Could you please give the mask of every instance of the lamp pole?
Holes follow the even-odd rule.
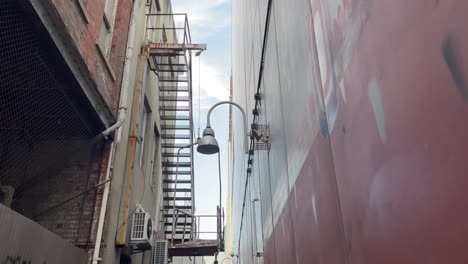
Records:
[[[210,122],[211,112],[217,107],[224,104],[228,104],[236,106],[241,112],[243,117],[245,134],[244,135],[244,144],[245,154],[249,153],[248,137],[251,135],[248,132],[248,125],[246,114],[243,108],[238,104],[234,102],[230,101],[222,101],[213,105],[209,110],[207,114],[207,118],[206,127],[203,131],[203,136],[198,142],[197,152],[208,155],[218,153],[218,159],[220,160],[219,151],[219,146],[217,140],[215,139],[215,135]],[[220,184],[220,196],[221,194],[221,174],[220,161],[219,162]],[[219,248],[218,251],[215,255],[215,259],[214,264],[218,264],[217,256],[219,252]],[[233,260],[229,258],[224,258],[221,263],[222,263],[227,259]],[[221,195],[220,197],[220,211],[221,209]],[[255,136],[257,131],[252,131],[255,132]]]
[[[197,141],[194,143],[184,146],[180,147],[177,152],[176,169],[175,179],[174,186],[173,206],[173,214],[175,217],[176,207],[176,193],[178,178],[179,161],[180,151],[184,149],[189,148],[193,146],[198,144],[198,138]],[[175,233],[176,226],[175,219],[173,219],[172,228],[172,235],[171,244],[173,244],[173,242],[176,232]],[[193,209],[193,205],[192,203],[192,207]],[[191,179],[192,181],[194,180],[192,179]]]

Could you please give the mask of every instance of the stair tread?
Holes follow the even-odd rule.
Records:
[[[178,171],[177,174],[182,175],[191,175],[191,171]],[[176,171],[169,170],[165,170],[164,169],[163,174],[174,174],[175,176],[176,172]]]
[[[161,129],[166,130],[190,130],[190,126],[188,125],[161,125]]]
[[[170,148],[177,149],[182,147],[186,147],[187,145],[188,144],[175,143],[173,144],[162,144],[162,148]]]
[[[165,157],[177,157],[177,153],[162,153],[162,156]],[[179,158],[185,157],[183,158],[191,157],[191,153],[179,153]]]
[[[190,188],[176,188],[178,189],[170,188],[163,188],[163,191],[166,192],[190,192],[193,190]]]
[[[177,198],[175,200],[178,201],[184,200],[189,201],[187,200],[192,200],[192,198],[190,197],[176,197]],[[169,201],[171,201],[175,199],[173,198],[175,197],[164,197],[164,200]]]
[[[166,115],[161,117],[162,120],[190,120],[190,117],[188,116],[179,116],[175,115],[177,116],[171,115]]]
[[[186,96],[161,96],[159,97],[160,101],[189,101],[190,98]]]
[[[190,167],[192,166],[191,162],[179,162],[178,164],[175,162],[162,162],[163,166],[168,167]]]
[[[183,135],[185,134],[177,135],[164,134],[160,136],[165,139],[190,139],[191,137],[191,135]]]
[[[189,180],[177,180],[177,183],[182,184],[189,184],[193,181]],[[176,181],[174,180],[165,180],[162,182],[167,183],[176,183]]]

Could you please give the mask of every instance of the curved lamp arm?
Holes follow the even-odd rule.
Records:
[[[243,108],[238,104],[234,102],[230,101],[222,101],[213,105],[209,110],[207,116],[207,127],[211,128],[210,121],[210,116],[213,109],[220,105],[225,104],[230,104],[236,106],[242,113],[243,118],[244,122],[244,126],[245,132],[244,141],[245,153],[248,154],[249,148],[248,143],[248,139],[247,137],[249,136],[248,129],[246,114]]]

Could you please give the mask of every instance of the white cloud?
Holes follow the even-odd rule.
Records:
[[[218,31],[230,26],[231,25],[230,8],[219,8],[225,5],[229,5],[231,0],[172,0],[173,12],[178,13],[187,13],[191,30],[192,36],[197,40],[204,40],[213,35]]]
[[[229,35],[231,23],[230,4],[231,0],[172,0],[173,13],[187,13],[191,29],[192,43],[206,43],[209,49],[201,54],[201,67],[199,67],[199,58],[194,56],[192,67],[193,111],[195,134],[199,127],[202,133],[205,124],[208,110],[215,102],[229,100],[231,66],[230,62],[229,37],[218,38],[219,34]],[[195,174],[205,176],[197,178],[195,189],[197,194],[197,212],[210,214],[214,212],[217,204],[216,195],[205,190],[217,189],[217,182],[211,179],[217,179],[217,170],[212,170],[211,164],[217,161],[217,157],[211,157],[195,155]],[[217,130],[217,137],[222,150],[222,168],[223,182],[226,183],[227,167],[227,154],[228,108],[224,107],[212,113],[211,123]],[[216,230],[216,224],[204,224],[201,229],[210,230]],[[223,183],[223,195],[227,190],[227,185]],[[200,113],[198,108],[200,100]],[[201,85],[199,90],[199,80]]]
[[[200,76],[198,59],[194,60],[192,79],[193,77],[193,97],[194,109],[198,109],[198,102],[200,98],[200,102],[201,110],[207,109],[217,102],[227,100],[229,99],[230,81],[229,65],[225,66],[216,67],[216,65],[211,65],[207,64],[202,60],[200,66],[201,74]],[[200,87],[199,89],[199,81],[201,78]]]

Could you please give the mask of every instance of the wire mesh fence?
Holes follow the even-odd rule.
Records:
[[[78,85],[46,33],[36,26],[29,14],[24,12],[24,6],[20,6],[16,0],[0,0],[0,83],[0,194],[3,203],[20,213],[38,222],[71,242],[81,246],[89,246],[93,215],[96,205],[96,191],[89,192],[52,210],[49,208],[93,186],[99,181],[99,169],[102,150],[102,138],[96,138],[99,127],[95,122]]]

